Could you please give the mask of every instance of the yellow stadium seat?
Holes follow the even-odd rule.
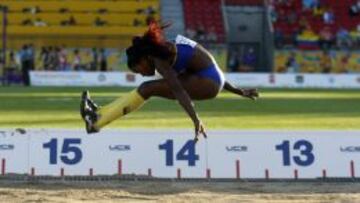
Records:
[[[8,35],[30,35],[53,36],[82,36],[87,37],[106,36],[110,37],[119,36],[130,36],[137,35],[143,33],[146,29],[146,27],[137,27],[129,26],[115,27],[107,26],[103,27],[85,26],[55,26],[43,27],[21,26],[8,26]]]
[[[160,7],[158,1],[129,1],[131,0],[125,1],[94,1],[96,0],[82,1],[67,0],[59,1],[53,0],[43,1],[32,1],[34,0],[26,1],[20,1],[2,0],[1,4],[9,7],[9,12],[21,12],[24,8],[39,7],[41,11],[52,12],[57,12],[61,9],[66,9],[72,12],[95,12],[101,9],[105,9],[111,12],[135,12],[139,9],[143,9],[151,6],[157,9]]]
[[[84,13],[67,13],[63,14],[59,13],[39,13],[34,15],[30,14],[10,13],[8,16],[9,25],[19,25],[23,22],[28,19],[34,22],[36,19],[40,19],[45,22],[49,25],[59,25],[62,21],[67,20],[72,16],[74,17],[78,25],[90,25],[94,24],[96,18],[98,17],[103,20],[104,20],[110,25],[129,26],[133,25],[134,19],[139,19],[144,25],[146,21],[146,16],[138,14],[126,14],[122,13],[118,14],[111,13],[111,14]]]
[[[131,36],[142,34],[146,29],[146,23],[147,15],[138,11],[144,10],[151,6],[157,11],[154,19],[159,19],[159,0],[1,0],[0,5],[8,6],[9,10],[8,17],[8,43],[10,47],[19,47],[25,43],[32,43],[36,45],[57,44],[65,44],[68,46],[82,46],[86,47],[97,46],[108,46],[113,47],[130,43]],[[39,19],[48,25],[44,27],[36,27],[32,25],[22,25],[26,21],[34,22]],[[68,21],[72,16],[75,20],[76,24],[72,26],[61,26],[61,22]],[[107,23],[103,26],[99,27],[94,26],[97,17]],[[35,13],[27,12],[23,12],[25,8],[28,10],[36,7],[40,8],[40,12]],[[136,27],[132,26],[136,18],[140,22],[140,26]],[[63,9],[67,12],[58,12]]]

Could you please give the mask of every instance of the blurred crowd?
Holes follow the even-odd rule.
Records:
[[[57,46],[42,47],[40,50],[36,50],[32,44],[25,44],[21,50],[10,50],[6,59],[6,66],[2,68],[7,79],[16,83],[22,82],[26,85],[30,85],[29,75],[29,71],[37,69],[37,70],[54,71],[108,71],[109,69],[108,63],[109,51],[103,48],[95,48],[83,50],[79,49],[69,49],[64,46],[59,47]],[[0,64],[3,64],[4,58],[0,57]],[[4,55],[0,49],[0,56]]]
[[[328,5],[322,4],[320,0],[302,0],[302,12],[297,12],[294,7],[295,0],[272,0],[270,8],[271,12],[272,20],[275,26],[275,43],[277,48],[282,48],[285,46],[301,47],[302,43],[309,45],[309,42],[314,43],[312,48],[331,49],[358,49],[360,46],[360,0],[352,4],[347,7],[347,16],[337,16],[333,8]],[[357,22],[356,26],[348,26],[353,24],[353,22]],[[304,46],[305,48],[309,48],[309,46]]]
[[[217,43],[218,41],[218,37],[215,30],[215,27],[210,27],[207,32],[204,26],[205,25],[199,24],[200,25],[196,26],[196,29],[187,28],[185,31],[185,35],[190,38],[198,42],[206,44]]]
[[[300,73],[360,73],[360,51],[356,52],[346,51],[326,50],[320,51],[312,51],[290,50],[280,51],[276,52],[275,57],[275,72]]]
[[[228,58],[228,70],[231,72],[254,72],[257,65],[259,59],[256,52],[254,48],[250,47],[242,50],[234,50],[230,51]]]

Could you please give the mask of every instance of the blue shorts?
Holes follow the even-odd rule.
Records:
[[[215,64],[212,64],[212,65],[196,73],[197,76],[208,78],[216,82],[220,86],[220,90],[222,89],[225,83],[225,78],[222,72],[219,67]]]

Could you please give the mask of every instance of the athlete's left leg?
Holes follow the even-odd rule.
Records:
[[[139,94],[137,89],[136,89],[122,96],[110,103],[106,105],[101,107],[97,107],[97,106],[90,98],[88,91],[84,91],[82,95],[82,100],[80,105],[80,109],[81,115],[86,125],[86,129],[88,133],[92,133],[97,132],[103,127],[114,120],[131,112],[136,110],[142,106],[145,101],[141,95]]]
[[[87,107],[88,111],[82,109],[82,116],[86,124],[88,133],[97,132],[101,128],[118,118],[138,109],[143,105],[146,100],[153,96],[163,97],[169,99],[175,99],[171,89],[165,80],[161,79],[162,80],[157,80],[145,82],[136,89],[105,106],[94,110],[90,106],[94,106],[88,96],[83,97],[82,108]],[[179,81],[192,100],[201,100],[214,98],[218,94],[220,87],[217,83],[210,79],[193,75],[184,74],[178,77]]]

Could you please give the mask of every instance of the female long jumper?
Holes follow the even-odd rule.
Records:
[[[150,24],[147,32],[142,36],[137,36],[133,38],[131,46],[126,51],[128,62],[128,66],[131,71],[146,76],[154,76],[156,71],[164,78],[162,79],[149,81],[142,83],[139,87],[118,99],[107,105],[99,108],[90,98],[88,91],[83,91],[80,109],[81,115],[85,123],[87,133],[93,133],[97,132],[106,125],[118,118],[138,109],[149,99],[155,96],[175,100],[177,100],[192,120],[195,128],[195,141],[197,141],[200,134],[206,136],[205,128],[194,108],[193,100],[205,100],[215,98],[223,88],[231,92],[251,99],[255,99],[259,96],[256,89],[240,89],[236,88],[226,81],[223,73],[218,66],[212,55],[202,46],[196,42],[179,34],[174,41],[165,41],[163,34],[162,29],[165,29],[155,22]]]

